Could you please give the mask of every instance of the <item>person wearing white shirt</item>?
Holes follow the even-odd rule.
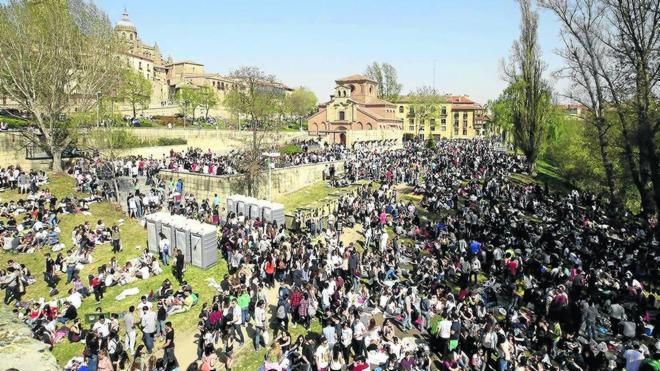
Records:
[[[441,349],[444,355],[448,352],[449,341],[450,339],[452,322],[447,318],[443,318],[439,324],[438,335],[441,341]]]
[[[266,323],[265,304],[264,300],[259,300],[255,308],[254,315],[255,334],[253,339],[255,351],[257,352],[262,344],[262,338],[263,338],[262,334]]]
[[[109,328],[109,324],[106,320],[104,315],[102,313],[99,318],[94,324],[92,328],[92,331],[96,332],[99,336],[99,337],[104,338],[104,339],[108,337],[110,332]]]
[[[72,289],[71,288],[71,292],[67,299],[67,301],[77,309],[79,309],[82,303],[82,296],[79,292]]]
[[[355,317],[353,323],[353,349],[356,355],[363,355],[365,352],[364,336],[366,335],[366,326],[361,322],[359,317]]]

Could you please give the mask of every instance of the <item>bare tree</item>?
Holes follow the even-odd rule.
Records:
[[[74,120],[72,112],[87,112],[97,105],[100,99],[108,94],[117,83],[119,72],[118,52],[120,47],[106,14],[94,5],[84,0],[62,0],[42,1],[12,0],[0,7],[0,88],[0,93],[18,104],[21,110],[28,112],[36,130],[23,131],[26,141],[42,149],[53,158],[52,169],[57,172],[62,170],[61,160],[64,149],[75,143],[80,128],[90,124],[89,120]]]
[[[267,150],[268,140],[267,141],[268,132],[277,129],[278,121],[273,118],[280,110],[286,93],[281,84],[277,82],[275,76],[267,74],[256,67],[241,67],[231,73],[230,77],[236,81],[236,88],[229,92],[225,98],[224,105],[231,111],[242,115],[249,120],[249,128],[253,133],[252,138],[245,151],[241,169],[246,178],[247,193],[251,196],[255,195],[265,163],[262,153]]]
[[[565,47],[557,53],[565,60],[566,66],[559,71],[559,75],[570,80],[572,84],[564,96],[587,107],[589,115],[584,119],[596,128],[602,165],[605,172],[607,185],[613,205],[620,206],[620,196],[615,181],[614,167],[611,159],[608,134],[613,124],[608,119],[606,112],[607,103],[606,90],[607,83],[603,78],[599,68],[598,60],[606,51],[606,46],[599,40],[598,36],[601,32],[604,12],[604,6],[595,0],[539,0],[540,5],[552,11],[559,19],[561,26],[560,35]]]
[[[545,67],[540,57],[541,54],[537,39],[538,21],[538,13],[532,10],[531,0],[519,0],[521,12],[521,34],[519,40],[514,42],[509,63],[503,65],[505,77],[511,85],[510,92],[513,99],[512,114],[515,142],[525,155],[530,172],[535,173],[535,165],[548,124],[548,119],[552,109],[552,98],[549,85],[542,77]]]
[[[660,126],[660,114],[658,106],[658,83],[660,79],[660,0],[601,0],[607,7],[607,15],[610,25],[605,41],[618,61],[624,83],[623,97],[625,101],[630,103],[637,124],[636,137],[639,147],[640,175],[643,186],[646,182],[647,174],[650,179],[653,189],[653,201],[657,219],[660,219],[660,162],[657,145],[657,137]],[[656,228],[656,237],[660,240],[660,228]]]

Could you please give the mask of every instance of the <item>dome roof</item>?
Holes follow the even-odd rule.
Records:
[[[124,12],[121,20],[116,23],[115,29],[120,29],[133,31],[137,32],[136,26],[131,22],[128,16],[128,12],[125,10]]]

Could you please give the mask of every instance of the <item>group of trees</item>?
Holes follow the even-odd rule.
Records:
[[[233,80],[238,82],[236,88],[229,91],[223,102],[224,106],[239,119],[243,118],[247,123],[246,129],[252,131],[251,140],[246,146],[240,166],[245,175],[246,190],[249,195],[254,195],[258,185],[262,181],[261,177],[265,162],[264,152],[268,151],[268,138],[271,132],[276,129],[282,124],[281,115],[287,114],[300,120],[316,107],[316,98],[314,94],[305,88],[300,88],[287,95],[278,82],[275,76],[266,73],[257,67],[247,66],[235,70],[229,75]]]
[[[195,122],[197,109],[200,108],[204,111],[204,118],[208,119],[210,110],[218,106],[219,102],[218,98],[214,90],[211,86],[203,85],[205,86],[185,85],[178,90],[176,94],[176,100],[181,109],[181,112],[184,117],[184,122],[185,124],[185,119],[188,115],[192,116],[192,121]]]
[[[388,63],[379,64],[378,62],[374,62],[367,66],[365,73],[366,76],[376,81],[378,86],[377,93],[378,97],[387,101],[392,101],[398,98],[402,89],[402,85],[398,81],[398,77],[396,69]]]
[[[539,6],[553,14],[559,23],[563,47],[558,52],[565,65],[554,74],[570,83],[568,90],[557,94],[584,107],[585,112],[578,121],[559,117],[549,84],[541,77],[544,69],[536,39],[538,15],[531,7],[531,0],[520,0],[522,20],[520,40],[514,43],[511,60],[504,69],[509,86],[496,101],[489,105],[493,117],[491,123],[513,133],[513,144],[524,153],[531,166],[540,153],[546,153],[559,169],[575,171],[580,181],[603,190],[611,201],[612,211],[620,214],[622,204],[630,201],[632,189],[636,194],[635,199],[645,217],[660,217],[660,169],[658,148],[660,123],[660,113],[658,109],[658,83],[660,79],[660,2],[653,0],[538,0]]]
[[[53,170],[60,171],[62,152],[74,143],[82,130],[93,121],[83,116],[97,107],[101,97],[108,96],[117,86],[121,69],[116,57],[120,51],[121,45],[115,37],[110,21],[105,14],[93,4],[83,0],[64,0],[42,1],[12,0],[0,6],[0,87],[0,94],[17,103],[21,110],[30,114],[33,129],[24,131],[25,140],[47,152],[53,159]]]

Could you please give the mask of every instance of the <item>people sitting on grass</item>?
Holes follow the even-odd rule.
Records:
[[[230,213],[219,225],[219,247],[230,271],[225,277],[208,277],[208,285],[218,291],[214,297],[200,298],[198,358],[205,370],[216,364],[215,351],[232,368],[235,354],[249,335],[253,349],[267,348],[263,364],[266,370],[301,369],[432,369],[529,369],[618,369],[658,361],[658,243],[653,234],[656,222],[613,213],[607,198],[583,192],[554,193],[540,185],[520,184],[510,176],[525,170],[522,158],[498,151],[490,140],[439,141],[434,149],[417,142],[389,151],[362,147],[345,158],[345,173],[336,176],[351,182],[364,179],[368,182],[339,197],[333,208],[297,226],[296,230]],[[154,336],[161,333],[160,319],[194,310],[195,295],[176,264],[179,289],[166,281],[144,298],[152,306],[139,302],[140,322],[147,353],[154,352]],[[90,277],[90,292],[96,294],[106,284],[122,284],[115,278],[120,267],[144,277],[159,259],[147,251],[130,263],[111,262]],[[105,331],[108,315],[86,338],[85,364],[95,365],[110,352],[111,331]],[[172,165],[196,172],[218,159],[210,152],[191,150],[188,155],[169,154]],[[184,185],[169,187],[179,194],[171,209],[178,214],[205,218],[207,203],[186,197]],[[51,308],[36,327],[38,335],[50,344],[58,337]],[[7,286],[16,280],[16,266],[3,279],[9,300],[21,299],[20,290]],[[141,367],[147,358],[139,346],[131,364]],[[140,162],[132,161],[123,171],[131,176],[140,172]],[[293,340],[292,328],[300,326],[307,335]],[[72,251],[61,263],[69,273],[68,261],[78,262]],[[175,368],[169,355],[159,359],[165,368]],[[83,225],[78,232],[83,236],[94,231]],[[78,271],[74,264],[72,282]]]

